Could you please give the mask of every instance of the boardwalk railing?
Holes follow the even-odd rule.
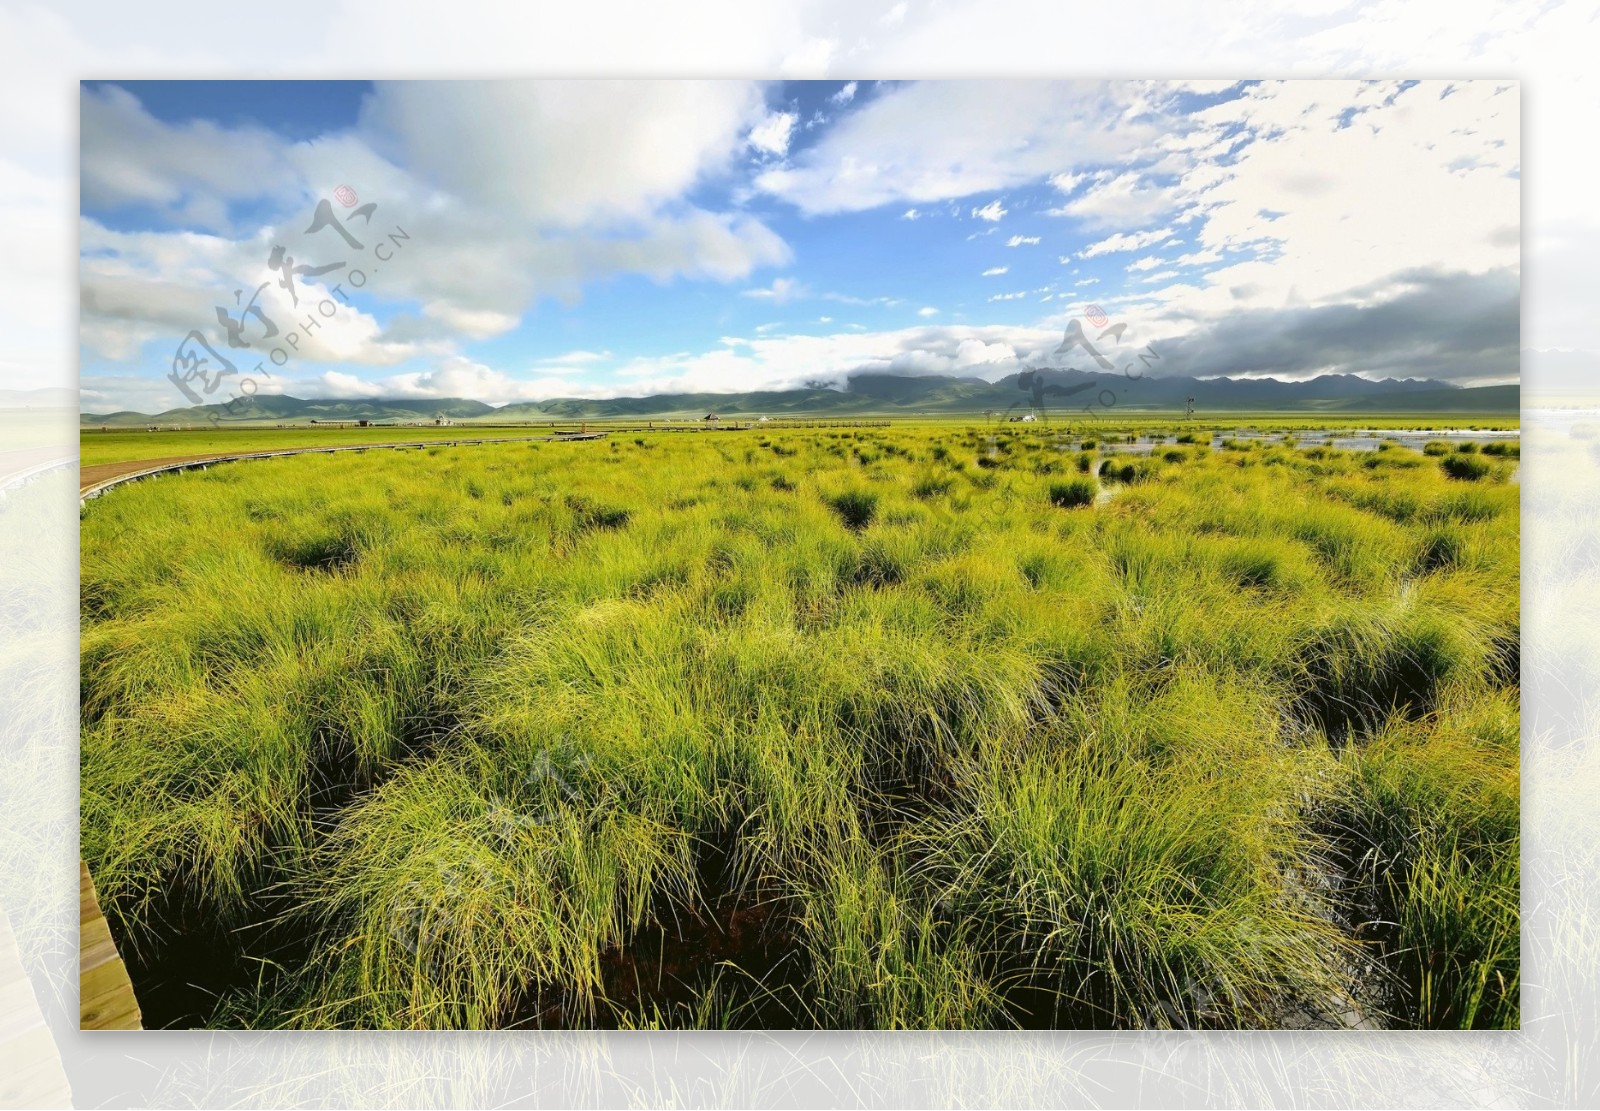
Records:
[[[459,438],[282,449],[240,453],[226,453],[161,464],[115,476],[80,490],[80,501],[96,498],[116,486],[163,474],[204,468],[216,464],[309,454],[329,454],[355,451],[419,449],[503,443],[563,441],[597,439],[605,436],[607,432],[591,432],[572,435],[486,438]]]

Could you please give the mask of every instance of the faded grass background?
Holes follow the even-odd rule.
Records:
[[[87,1035],[76,1032],[76,508],[70,467],[6,491],[0,517],[0,896],[80,1106],[771,1105],[1593,1106],[1600,1098],[1600,807],[1600,746],[1593,689],[1600,670],[1600,449],[1586,426],[1600,416],[1541,411],[1539,365],[1525,363],[1524,490],[1524,1030],[1519,1033],[569,1034],[233,1034]],[[1594,116],[1600,80],[1585,71],[1596,41],[1596,4],[1423,4],[1398,0],[1273,12],[1244,5],[1128,4],[1102,7],[886,0],[876,3],[666,6],[609,2],[572,9],[286,3],[223,11],[191,4],[0,6],[0,251],[0,389],[72,385],[77,79],[86,76],[888,75],[899,76],[1511,76],[1525,81],[1525,346],[1600,349],[1578,321],[1593,315],[1589,260],[1600,254],[1600,220],[1589,206],[1597,157],[1582,122]],[[4,414],[0,445],[28,443],[38,414]],[[45,442],[69,460],[77,449],[62,421]],[[1600,364],[1580,350],[1575,357],[1587,373]]]

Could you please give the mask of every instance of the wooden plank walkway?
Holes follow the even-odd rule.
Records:
[[[125,1030],[142,1028],[141,1014],[123,961],[118,953],[107,923],[101,912],[93,883],[85,863],[80,858],[80,1030]]]
[[[554,436],[514,437],[464,439],[460,438],[292,448],[229,453],[221,453],[99,464],[80,468],[80,501],[97,497],[105,491],[125,483],[162,474],[205,467],[217,464],[312,454],[329,454],[383,450],[418,450],[426,448],[526,442],[550,442]],[[562,440],[603,438],[606,433],[590,433],[585,435],[561,436]]]
[[[52,1034],[45,1020],[24,967],[20,951],[5,915],[0,913],[0,1108],[65,1108],[71,1106],[71,1092]]]

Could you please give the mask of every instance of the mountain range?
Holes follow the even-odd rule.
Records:
[[[1118,411],[1181,411],[1192,397],[1196,413],[1285,412],[1445,414],[1512,413],[1519,411],[1519,386],[1457,387],[1444,381],[1420,379],[1367,379],[1338,373],[1295,382],[1266,378],[1127,378],[1074,370],[1023,371],[992,382],[974,377],[864,373],[850,376],[842,388],[819,383],[797,389],[735,393],[683,393],[603,399],[563,398],[495,406],[469,399],[300,399],[284,395],[256,394],[240,402],[173,409],[155,415],[128,411],[80,416],[83,425],[125,426],[211,423],[244,424],[348,420],[504,423],[627,418],[698,418],[710,413],[731,417],[780,416],[935,416],[1006,412],[1019,415],[1035,408],[1054,414],[1091,412],[1102,416]]]

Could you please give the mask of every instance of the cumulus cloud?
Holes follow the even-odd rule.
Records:
[[[787,152],[793,131],[798,118],[794,112],[779,112],[770,114],[760,123],[750,131],[749,140],[752,146],[769,155],[782,156]]]
[[[571,383],[563,377],[517,378],[462,356],[451,356],[441,361],[435,369],[391,376],[369,386],[373,396],[420,399],[455,398],[472,398],[495,404],[546,397],[552,392],[571,388]],[[348,396],[336,391],[328,396]]]
[[[1515,380],[1519,326],[1513,306],[1518,283],[1519,113],[1515,87],[1498,82],[1260,82],[1196,115],[1197,126],[1167,141],[1172,155],[1157,164],[1095,174],[1063,210],[1085,225],[1161,223],[1146,231],[1118,231],[1083,248],[1080,258],[1175,242],[1171,228],[1182,225],[1195,247],[1166,268],[1153,255],[1130,266],[1138,284],[1159,288],[1122,294],[1123,311],[1147,321],[1147,334],[1163,334],[1186,357],[1163,361],[1162,373],[1179,373],[1187,363],[1208,372],[1301,375],[1336,370],[1373,376],[1432,377],[1463,382]]]
[[[817,379],[842,383],[854,373],[942,374],[997,378],[1017,371],[1026,362],[1043,360],[1061,338],[1057,327],[922,325],[898,330],[812,336],[796,335],[734,339],[704,353],[634,359],[619,368],[620,385],[606,387],[606,396],[695,391],[720,392],[796,388]]]
[[[1179,202],[1181,196],[1173,187],[1157,183],[1138,171],[1130,171],[1109,177],[1085,190],[1082,194],[1049,211],[1053,215],[1073,216],[1091,227],[1142,225],[1153,221],[1170,212]]]
[[[492,404],[563,397],[618,397],[673,392],[740,392],[749,390],[797,388],[819,380],[843,385],[852,374],[867,373],[970,376],[992,380],[1048,359],[1061,334],[1058,327],[927,325],[887,331],[847,331],[833,334],[724,337],[717,346],[703,351],[633,358],[618,363],[606,381],[550,376],[535,365],[524,374],[509,373],[463,356],[444,356],[428,369],[373,378],[336,370],[283,378],[262,391],[304,397],[478,398]],[[112,398],[130,395],[113,379],[87,378],[84,382],[85,408],[110,411]],[[141,408],[154,413],[178,402],[150,402]]]
[[[1089,175],[1083,171],[1075,173],[1060,173],[1052,175],[1049,179],[1051,185],[1064,194],[1071,194]]]
[[[1267,82],[1202,114],[1210,125],[1250,136],[1224,165],[1201,160],[1169,192],[1182,198],[1199,251],[1235,252],[1241,260],[1208,272],[1214,309],[1237,307],[1228,289],[1250,285],[1257,288],[1256,305],[1283,298],[1291,288],[1308,301],[1333,298],[1394,273],[1424,268],[1478,272],[1519,266],[1518,236],[1500,234],[1519,225],[1519,110],[1515,88],[1490,82],[1451,85],[1447,82]]]
[[[1516,87],[1496,82],[1256,82],[1197,112],[1176,113],[1172,86],[1132,83],[882,84],[793,153],[793,113],[768,109],[762,88],[745,82],[380,84],[353,130],[293,143],[257,129],[162,125],[119,89],[85,94],[85,202],[152,212],[174,230],[116,234],[89,220],[84,229],[83,347],[96,358],[129,361],[245,284],[275,241],[312,262],[324,258],[303,231],[309,205],[339,182],[356,180],[384,227],[404,216],[411,262],[385,268],[382,286],[305,348],[312,388],[481,389],[509,398],[527,382],[572,381],[577,367],[615,373],[611,360],[494,369],[461,353],[461,345],[511,332],[541,297],[574,303],[592,282],[622,274],[718,282],[775,305],[803,295],[880,308],[899,298],[811,292],[799,276],[764,280],[756,272],[795,261],[788,244],[742,201],[764,193],[812,216],[892,205],[883,220],[968,215],[993,234],[1011,202],[1031,212],[1046,189],[1067,234],[1091,241],[1061,263],[1138,251],[1104,301],[1210,373],[1311,373],[1320,369],[1476,381],[1515,378],[1516,300],[1521,142]],[[626,365],[637,382],[752,372],[751,383],[788,380],[787,351],[826,352],[830,365],[922,365],[883,334],[848,323],[831,348],[754,348],[803,338],[768,335],[732,340],[701,356],[662,356]],[[737,202],[719,211],[700,186],[738,176]],[[943,363],[956,366],[961,349],[928,332]],[[277,212],[257,226],[237,227],[239,209]],[[1383,342],[1340,335],[1372,319]],[[1012,235],[1007,247],[1036,244],[1041,236]]]
[[[229,128],[201,119],[177,125],[162,122],[147,112],[134,95],[114,85],[84,87],[80,107],[80,194],[83,204],[110,210],[137,205],[167,221],[209,231],[222,231],[229,227],[228,203],[264,197],[297,199],[305,192],[280,138],[263,128],[248,126]]]
[[[727,169],[741,145],[741,136],[768,119],[760,88],[753,83],[726,81],[489,81],[380,83],[362,109],[361,129],[380,153],[393,155],[420,179],[467,204],[546,227],[578,227],[592,222],[648,218],[708,175]]]
[[[80,339],[87,350],[110,360],[134,362],[145,344],[158,339],[171,344],[172,351],[191,330],[202,330],[229,361],[242,368],[255,366],[277,348],[299,365],[329,361],[388,367],[429,350],[428,345],[389,336],[373,314],[342,289],[340,272],[300,281],[287,290],[266,271],[263,244],[194,233],[116,232],[86,218],[79,233],[84,252],[80,267]],[[231,347],[224,340],[219,311],[238,324],[241,347]],[[253,280],[240,285],[237,274],[254,274]]]
[[[366,290],[369,303],[303,345],[301,359],[383,365],[511,332],[529,306],[544,296],[574,302],[591,281],[629,272],[663,283],[682,278],[729,283],[790,260],[788,245],[759,219],[742,211],[711,211],[685,202],[685,195],[705,178],[726,172],[750,130],[768,120],[760,88],[749,82],[550,82],[380,83],[362,108],[359,127],[301,142],[284,139],[260,128],[160,123],[123,89],[86,89],[83,108],[85,201],[109,209],[139,205],[186,229],[116,236],[87,221],[83,249],[82,339],[87,351],[107,359],[132,360],[143,345],[178,327],[177,337],[212,320],[213,300],[261,279],[270,246],[283,244],[297,261],[375,268],[372,238],[403,227],[405,252]],[[316,202],[349,181],[375,209],[367,222],[349,224],[355,246],[306,231]],[[281,215],[269,223],[238,228],[229,206],[242,201]],[[371,315],[381,303],[392,314],[384,328]]]
[[[1164,123],[1150,115],[1129,117],[1129,108],[1144,96],[1134,83],[1006,81],[930,82],[903,84],[879,92],[872,101],[848,114],[789,165],[759,174],[756,187],[813,214],[863,210],[894,202],[927,203],[954,200],[1038,181],[1080,163],[1116,162],[1153,149]]]

